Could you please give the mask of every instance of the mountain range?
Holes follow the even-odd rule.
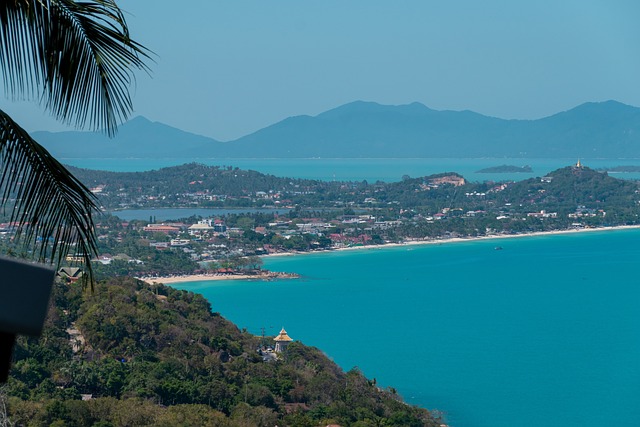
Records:
[[[35,132],[31,135],[55,156],[61,158],[246,158],[419,158],[468,158],[491,157],[532,158],[640,158],[640,109],[614,101],[582,104],[570,110],[535,120],[508,120],[485,116],[471,111],[437,111],[418,103],[395,106],[356,101],[314,116],[297,116],[288,118],[235,140],[223,142],[177,129],[139,116],[120,126],[117,136],[111,140],[100,133],[82,132]]]

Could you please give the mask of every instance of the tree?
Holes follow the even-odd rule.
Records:
[[[149,56],[147,49],[131,39],[123,14],[114,0],[98,0],[79,2],[68,0],[13,0],[0,2],[0,70],[6,94],[14,99],[35,99],[58,120],[76,127],[102,131],[111,136],[115,134],[118,123],[125,121],[133,109],[127,88],[133,79],[135,70],[148,70],[144,62]],[[0,109],[0,201],[2,208],[11,210],[11,222],[17,222],[16,239],[36,254],[40,260],[60,263],[71,249],[85,260],[89,279],[93,278],[90,259],[97,252],[92,215],[98,211],[96,200],[90,191],[3,111]]]
[[[249,268],[254,269],[254,270],[259,269],[263,266],[263,259],[257,256],[253,255],[247,257],[247,264]]]

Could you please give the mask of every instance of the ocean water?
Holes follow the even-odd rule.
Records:
[[[146,171],[193,162],[203,163],[207,165],[230,166],[253,170],[282,177],[288,177],[323,180],[354,181],[366,180],[370,182],[380,181],[389,182],[400,181],[404,175],[418,177],[445,172],[458,172],[468,180],[475,182],[492,181],[520,180],[542,176],[553,170],[577,163],[577,159],[518,159],[500,158],[460,159],[438,158],[386,159],[225,159],[207,158],[131,159],[85,159],[63,158],[61,161],[65,164],[89,169],[106,170],[122,172]],[[583,164],[594,169],[624,165],[640,165],[640,159],[619,159],[615,160],[591,159],[582,159]],[[498,174],[476,173],[478,170],[504,164],[518,166],[531,165],[533,173]],[[640,179],[640,173],[620,173],[611,175],[623,179]]]
[[[637,271],[640,260],[640,230],[623,230],[377,249],[267,258],[265,268],[301,273],[300,280],[186,283],[175,286],[202,293],[222,315],[257,335],[263,326],[273,336],[284,326],[292,338],[318,347],[345,369],[358,366],[368,377],[375,377],[382,386],[394,386],[408,402],[444,412],[448,423],[455,427],[613,426],[638,427],[640,423],[640,282]]]

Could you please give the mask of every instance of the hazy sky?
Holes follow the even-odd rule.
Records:
[[[384,0],[195,0],[187,3],[158,0],[121,0],[117,3],[127,12],[132,36],[158,54],[150,77],[140,73],[133,91],[136,115],[220,140],[232,140],[292,115],[314,115],[357,99],[389,104],[404,104],[417,101],[435,109],[468,110],[503,118],[540,118],[586,102],[612,99],[640,107],[640,3],[636,0],[534,0],[525,1],[503,0]],[[62,130],[34,104],[3,102],[3,107],[28,130]]]

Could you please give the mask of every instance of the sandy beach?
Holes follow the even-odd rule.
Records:
[[[303,255],[341,251],[364,250],[377,250],[386,248],[403,247],[413,245],[443,244],[484,240],[503,239],[551,235],[618,230],[639,229],[640,225],[633,225],[629,226],[622,226],[591,228],[572,229],[518,234],[500,234],[474,237],[462,238],[432,239],[422,239],[410,240],[400,243],[389,243],[380,245],[360,246],[330,249],[325,251],[303,252],[291,252],[266,255],[262,257],[275,257]],[[245,280],[267,280],[277,278],[297,278],[295,274],[271,272],[266,272],[262,275],[224,274],[210,274],[178,275],[166,277],[138,277],[138,279],[143,280],[149,283],[158,283],[167,284],[187,282],[208,281]]]
[[[178,275],[163,277],[137,277],[137,279],[150,283],[156,283],[167,284],[187,282],[206,281],[248,280],[266,280],[288,278],[297,278],[299,275],[286,273],[264,271],[263,274],[254,274],[250,275],[246,274],[218,274],[214,273],[208,274]]]
[[[322,251],[304,252],[287,252],[265,255],[260,257],[277,257],[303,255],[341,251],[368,250],[374,250],[412,245],[446,244],[450,243],[463,242],[498,239],[505,239],[564,234],[569,234],[587,232],[609,231],[616,230],[639,229],[640,225],[630,225],[628,226],[598,227],[599,228],[581,228],[562,230],[513,234],[495,234],[483,236],[471,237],[432,239],[417,239],[409,240],[399,243],[387,243],[379,245],[357,246],[338,248],[334,248]]]
[[[253,279],[257,276],[241,275],[227,275],[205,274],[195,274],[193,275],[180,275],[164,277],[137,277],[137,279],[150,283],[157,283],[166,284],[187,282],[204,281],[240,280]]]

